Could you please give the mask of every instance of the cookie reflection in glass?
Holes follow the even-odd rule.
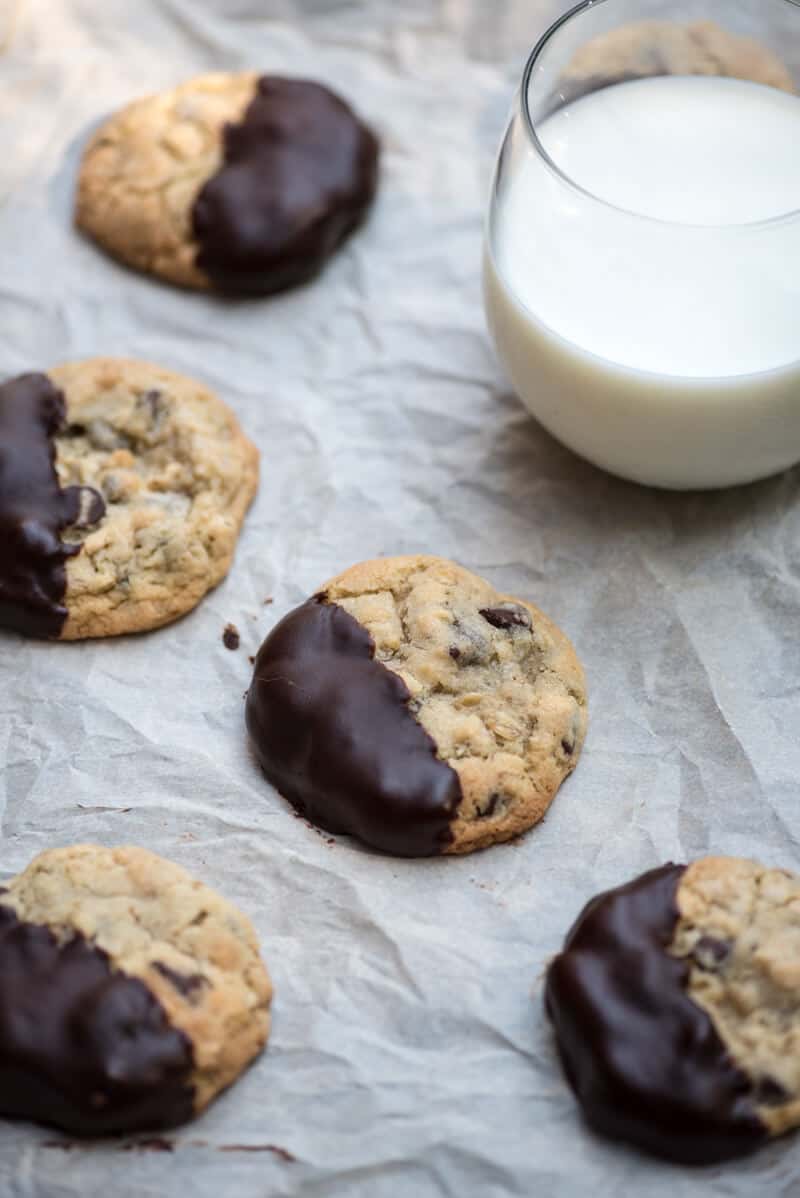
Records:
[[[666,20],[648,20],[626,24],[588,41],[577,51],[556,84],[553,107],[572,102],[584,95],[619,83],[661,75],[721,76],[751,81],[791,93],[795,91],[794,82],[786,64],[765,45],[754,39],[736,35],[709,20],[684,23]]]

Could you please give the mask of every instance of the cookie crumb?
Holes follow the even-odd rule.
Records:
[[[254,655],[248,655],[248,660],[251,665],[255,664],[256,659]]]
[[[273,597],[269,596],[264,599],[263,602],[264,605],[269,605],[273,604],[274,600]]]
[[[222,639],[224,644],[227,649],[234,651],[238,649],[240,644],[240,634],[235,624],[229,623],[224,628]]]

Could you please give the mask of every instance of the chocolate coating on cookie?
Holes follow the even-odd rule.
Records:
[[[164,1010],[142,981],[112,970],[107,954],[79,935],[60,943],[48,927],[20,921],[11,909],[0,905],[0,1114],[6,1117],[31,1119],[84,1135],[170,1127],[189,1119],[193,1112],[193,1090],[188,1080],[194,1064],[189,1038],[169,1025]]]
[[[461,786],[455,770],[438,758],[434,741],[408,709],[411,696],[404,681],[374,658],[375,644],[366,629],[343,609],[319,594],[286,616],[266,639],[257,656],[246,708],[247,725],[258,760],[269,781],[309,820],[330,831],[354,835],[376,848],[398,856],[425,856],[439,853],[451,840],[450,824],[461,800]]]
[[[686,995],[690,963],[667,952],[679,917],[676,894],[685,866],[667,865],[593,899],[582,912],[547,974],[546,1009],[554,1025],[564,1070],[590,1125],[603,1134],[628,1141],[665,1158],[686,1163],[710,1163],[743,1155],[764,1143],[768,1131],[755,1112],[752,1084],[730,1057],[708,1014]]]
[[[33,636],[58,637],[68,614],[63,602],[66,591],[66,560],[80,552],[80,545],[64,543],[59,535],[68,525],[85,526],[100,519],[106,509],[102,498],[93,488],[71,487],[61,489],[56,472],[54,436],[66,419],[65,397],[44,374],[30,373],[11,380],[0,386],[0,624]]]
[[[346,103],[324,86],[308,81],[271,77],[260,78],[255,96],[241,121],[227,125],[224,131],[224,163],[218,172],[203,186],[192,208],[192,229],[200,248],[196,260],[217,290],[231,294],[267,294],[297,285],[313,277],[350,233],[364,220],[376,192],[379,149],[377,139]]]

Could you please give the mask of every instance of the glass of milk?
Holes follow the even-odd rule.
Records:
[[[698,0],[677,5],[671,0],[586,0],[547,31],[530,56],[496,168],[488,221],[484,277],[488,321],[499,355],[519,395],[541,424],[567,446],[610,472],[646,484],[677,489],[720,487],[766,477],[800,460],[800,97],[800,0]]]

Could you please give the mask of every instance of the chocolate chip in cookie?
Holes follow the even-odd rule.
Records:
[[[449,562],[431,557],[406,557],[362,563],[334,579],[277,625],[259,650],[247,699],[247,724],[255,753],[268,780],[310,821],[333,832],[348,833],[385,852],[405,856],[462,853],[515,837],[541,819],[560,785],[577,762],[587,723],[583,672],[566,637],[535,607],[497,594],[487,582]],[[561,745],[568,738],[573,750],[566,756]]]
[[[238,628],[233,623],[229,623],[224,627],[222,637],[223,643],[228,650],[234,651],[239,648],[241,639]]]

